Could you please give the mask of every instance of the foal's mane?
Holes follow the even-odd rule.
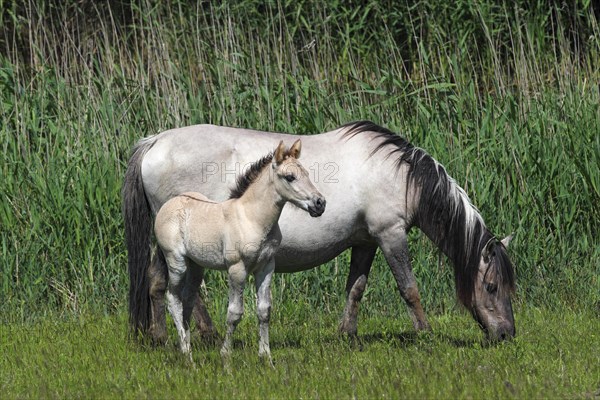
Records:
[[[384,158],[397,157],[394,161],[397,174],[403,164],[408,164],[407,183],[407,190],[417,190],[419,194],[418,206],[412,222],[422,230],[452,261],[458,297],[465,306],[470,307],[481,254],[486,244],[493,238],[493,245],[490,254],[501,284],[505,289],[512,290],[514,286],[514,270],[504,247],[486,227],[483,219],[462,188],[446,172],[445,168],[422,149],[414,146],[406,140],[387,129],[368,121],[359,121],[343,125],[340,129],[345,129],[344,137],[349,139],[359,135],[369,135],[369,139],[377,142],[369,157],[384,151]]]
[[[240,174],[237,178],[236,182],[236,186],[230,190],[230,199],[239,198],[243,195],[252,183],[257,179],[264,168],[271,163],[274,156],[273,151],[263,157],[252,164],[244,174]]]

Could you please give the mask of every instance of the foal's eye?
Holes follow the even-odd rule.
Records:
[[[488,293],[493,294],[497,291],[497,284],[493,283],[486,283],[484,287],[485,287],[485,289]]]
[[[289,174],[285,176],[285,178],[288,182],[292,182],[297,178],[294,175],[290,174]]]

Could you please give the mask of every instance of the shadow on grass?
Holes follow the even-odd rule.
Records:
[[[466,339],[443,333],[429,332],[403,331],[405,332],[391,332],[371,333],[352,337],[345,337],[352,347],[357,347],[362,351],[364,346],[379,343],[385,343],[390,346],[397,348],[406,348],[410,346],[415,346],[419,347],[421,345],[426,348],[433,344],[447,343],[456,348],[469,348],[481,345],[481,341],[473,339]]]
[[[363,351],[367,346],[379,343],[383,343],[395,348],[421,347],[425,349],[435,344],[448,344],[456,348],[491,347],[495,343],[489,343],[484,339],[478,339],[470,337],[461,337],[441,332],[417,332],[413,330],[397,332],[371,332],[354,336],[345,335],[337,332],[326,334],[314,339],[328,346],[342,345],[354,350]],[[192,346],[198,350],[207,350],[220,349],[223,343],[223,336],[219,334],[207,335],[201,335],[196,332],[192,337]],[[298,349],[310,345],[307,343],[303,344],[300,337],[293,335],[293,337],[277,338],[272,338],[270,343],[271,349]],[[245,339],[234,339],[234,349],[243,349],[250,345]]]
[[[192,345],[194,349],[205,350],[220,349],[223,343],[224,337],[218,334],[212,335],[206,335],[194,334],[192,337]],[[270,340],[270,345],[271,349],[302,348],[301,341],[299,338],[293,338],[273,339]],[[234,344],[233,342],[234,349],[242,349],[247,347],[248,345],[245,340],[234,338]]]

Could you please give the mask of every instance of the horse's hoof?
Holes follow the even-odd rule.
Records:
[[[151,328],[149,332],[149,336],[151,344],[156,347],[163,346],[167,345],[168,337],[166,330]]]
[[[418,332],[430,332],[433,330],[427,321],[420,321],[416,323],[415,324],[415,330]]]
[[[343,335],[345,335],[349,337],[356,337],[357,335],[357,327],[355,324],[351,324],[346,321],[341,321],[338,327],[338,332]]]
[[[192,335],[195,342],[200,343],[206,345],[213,345],[224,342],[223,339],[216,330],[211,331],[194,331]]]

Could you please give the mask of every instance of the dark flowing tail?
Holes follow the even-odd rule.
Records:
[[[122,211],[124,219],[126,244],[128,252],[128,267],[130,283],[129,292],[129,320],[133,335],[147,335],[151,322],[151,306],[149,288],[148,271],[151,259],[152,213],[144,190],[141,173],[141,164],[146,153],[155,143],[154,137],[140,141],[134,148],[126,170],[122,191]]]

